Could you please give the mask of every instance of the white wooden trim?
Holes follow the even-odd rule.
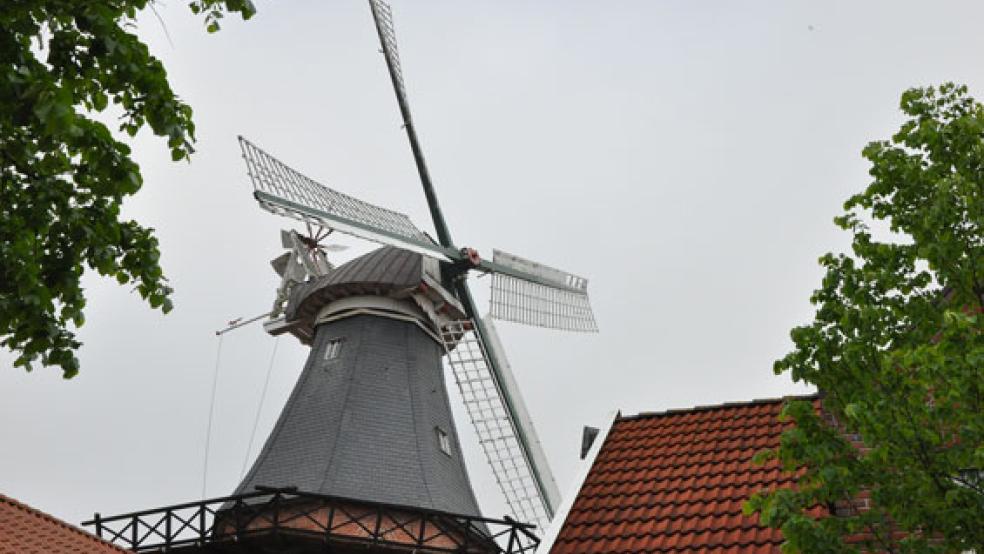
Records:
[[[544,533],[537,549],[538,554],[549,554],[567,518],[571,509],[593,466],[595,461],[609,434],[618,416],[618,411],[612,411],[606,418],[606,424],[601,429],[580,466],[570,489],[563,498],[559,508]]]

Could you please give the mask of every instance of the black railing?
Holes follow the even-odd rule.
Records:
[[[406,506],[370,502],[348,498],[301,492],[293,488],[279,489],[258,487],[255,492],[180,504],[108,517],[97,515],[82,525],[93,527],[98,537],[135,552],[204,550],[223,544],[269,540],[325,543],[387,547],[437,553],[514,554],[532,553],[540,542],[532,531],[535,526],[518,522],[509,518],[498,520]]]

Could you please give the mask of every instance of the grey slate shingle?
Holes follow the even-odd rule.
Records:
[[[473,515],[480,514],[467,475],[450,408],[441,361],[442,347],[412,323],[368,315],[361,315],[319,325],[305,368],[259,456],[236,492],[249,492],[257,485],[281,487],[294,486],[301,490],[387,503],[409,505]],[[344,339],[339,358],[325,361],[324,352],[330,340]],[[436,427],[447,431],[453,448],[450,456],[440,450]],[[374,264],[368,263],[354,269],[352,274],[372,273]],[[389,262],[405,259],[396,255]]]

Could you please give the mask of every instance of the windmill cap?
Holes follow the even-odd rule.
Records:
[[[292,287],[285,313],[287,321],[310,327],[312,331],[318,314],[328,304],[344,298],[369,295],[397,299],[407,299],[414,295],[426,298],[428,303],[433,303],[433,309],[442,313],[449,319],[464,318],[464,313],[458,302],[441,285],[439,279],[440,269],[437,261],[417,253],[390,246],[384,246],[348,262],[322,276]]]

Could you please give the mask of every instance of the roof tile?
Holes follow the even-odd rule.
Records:
[[[757,516],[745,516],[742,511],[743,502],[755,491],[793,485],[796,475],[783,471],[775,460],[760,466],[752,464],[752,457],[763,449],[777,446],[781,432],[792,424],[777,420],[785,399],[772,399],[618,418],[607,436],[551,550],[551,554],[640,553],[671,552],[677,554],[705,552],[718,553],[778,552],[783,539],[780,531],[759,526]],[[813,395],[811,399],[819,410],[819,400]]]
[[[13,499],[0,494],[0,554],[116,554],[126,551],[100,539],[78,528]]]

